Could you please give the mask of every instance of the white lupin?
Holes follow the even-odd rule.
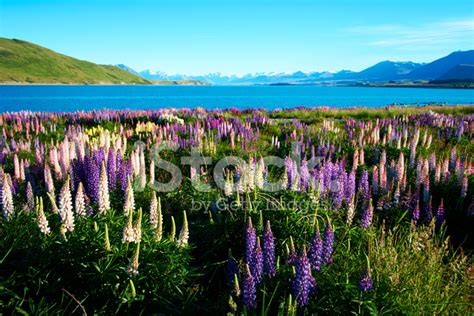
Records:
[[[82,182],[79,182],[76,194],[75,201],[75,210],[77,215],[82,216],[86,215],[85,200],[84,195],[84,191]]]
[[[9,175],[5,172],[4,176],[2,188],[2,206],[4,217],[8,220],[13,216],[14,210],[13,199],[12,190],[9,179],[8,180]]]
[[[104,162],[102,162],[100,177],[99,184],[99,213],[101,214],[105,214],[110,208],[110,200],[108,188],[108,180],[107,173]]]
[[[66,181],[61,189],[59,199],[59,214],[61,218],[62,224],[62,228],[64,231],[64,233],[73,231],[75,226],[74,221],[73,209],[72,204],[72,196],[70,190],[69,177],[67,177]]]
[[[133,188],[131,182],[130,177],[128,177],[127,182],[127,189],[125,202],[124,207],[124,213],[127,217],[131,211],[133,213],[135,206],[134,195]]]
[[[152,227],[156,229],[157,228],[158,220],[158,203],[155,190],[152,192],[152,196],[150,204],[150,223]]]
[[[37,213],[37,221],[38,227],[41,233],[45,234],[49,234],[51,232],[48,221],[45,215],[43,205],[43,200],[41,196],[38,201],[38,198],[37,201],[36,207]]]
[[[178,242],[178,246],[181,247],[185,247],[188,243],[189,235],[189,231],[187,218],[186,211],[183,211],[183,225],[181,230],[179,234]]]

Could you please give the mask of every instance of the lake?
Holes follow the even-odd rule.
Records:
[[[100,109],[104,108],[113,109],[154,109],[168,107],[202,107],[211,109],[263,107],[270,110],[274,109],[301,106],[309,106],[352,107],[354,106],[379,107],[394,104],[408,104],[420,105],[433,102],[451,104],[472,104],[474,100],[474,90],[460,89],[394,88],[346,87],[298,86],[149,86],[145,85],[121,86],[81,86],[41,85],[35,86],[5,85],[0,87],[0,112],[25,110],[42,111],[70,111]]]

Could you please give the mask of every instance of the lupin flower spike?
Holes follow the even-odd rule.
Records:
[[[326,223],[325,232],[324,230],[323,251],[323,263],[328,264],[332,263],[332,258],[334,239],[334,233],[331,224],[328,219]]]
[[[110,204],[109,189],[107,173],[104,161],[102,161],[100,176],[99,185],[99,213],[101,214],[105,214],[110,208]]]
[[[161,241],[163,234],[163,220],[161,206],[161,199],[162,198],[158,197],[157,204],[157,225],[155,231],[155,241]]]
[[[175,241],[176,231],[176,226],[175,221],[173,216],[171,216],[171,227],[169,239],[173,241]]]
[[[133,226],[133,214],[131,211],[128,215],[128,220],[123,232],[122,244],[123,243],[127,243],[134,242],[135,240],[135,234]]]
[[[263,243],[264,265],[264,272],[267,276],[271,277],[275,276],[276,272],[275,265],[275,250],[274,239],[269,220],[267,220],[263,235]]]
[[[136,243],[138,243],[141,241],[142,231],[142,226],[141,228],[142,222],[142,208],[139,208],[136,221],[134,227],[134,238]]]
[[[243,291],[242,295],[243,299],[243,303],[245,307],[251,309],[255,309],[256,307],[256,284],[254,278],[250,272],[250,268],[248,264],[246,264],[245,270],[244,272]]]
[[[180,247],[185,247],[188,243],[189,235],[189,231],[187,218],[186,211],[183,211],[183,225],[181,230],[179,234],[178,245]]]
[[[152,192],[152,196],[150,204],[150,218],[149,216],[151,226],[156,229],[158,224],[158,203],[155,190]]]
[[[39,200],[37,199],[36,207],[37,213],[37,223],[39,228],[41,232],[42,233],[46,235],[50,233],[51,231],[49,227],[49,224],[44,212],[43,201],[42,197],[40,197]]]
[[[105,234],[104,239],[105,237],[104,243],[106,251],[110,251],[111,249],[110,241],[109,236],[108,226],[106,222],[105,224]]]
[[[137,275],[138,274],[139,258],[140,247],[140,243],[139,241],[136,245],[136,247],[133,258],[127,270],[127,273],[133,276]]]
[[[134,194],[132,185],[130,177],[129,176],[127,182],[127,186],[126,197],[124,207],[124,213],[127,217],[129,214],[129,213],[133,213],[135,206]]]
[[[77,215],[82,216],[86,215],[86,211],[84,194],[84,190],[82,182],[79,182],[76,194],[75,201],[75,210]]]
[[[12,189],[10,185],[10,183],[6,173],[5,172],[2,188],[2,207],[4,216],[8,221],[13,216],[14,210],[13,200]]]

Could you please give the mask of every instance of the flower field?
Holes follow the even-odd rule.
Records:
[[[23,112],[0,114],[0,199],[2,216],[0,222],[0,310],[6,314],[172,314],[235,315],[360,314],[468,314],[473,312],[474,186],[474,106],[432,107],[334,110],[326,108],[266,111],[257,109],[241,110],[167,109],[148,111],[100,111],[67,113]]]

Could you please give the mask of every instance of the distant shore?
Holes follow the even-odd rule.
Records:
[[[348,83],[340,84],[336,83],[332,84],[316,83],[298,84],[290,83],[272,83],[265,85],[272,86],[308,86],[331,87],[358,87],[391,88],[422,88],[445,89],[474,89],[474,83],[465,84],[451,83],[444,84],[444,83],[436,84],[438,83]]]

